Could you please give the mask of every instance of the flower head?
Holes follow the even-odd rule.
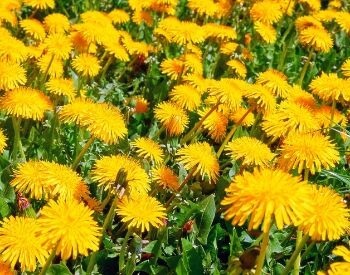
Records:
[[[76,259],[79,254],[87,256],[89,250],[96,251],[99,249],[99,243],[101,234],[97,222],[92,219],[93,212],[89,208],[74,200],[68,201],[60,200],[56,202],[52,200],[41,209],[38,221],[41,227],[41,233],[48,245],[54,247],[57,245],[56,254],[61,255],[62,259],[66,260],[70,258]]]
[[[89,54],[83,53],[73,59],[72,64],[73,68],[79,73],[80,73],[84,76],[94,77],[95,76],[99,73],[101,67],[98,60],[95,56]]]
[[[243,165],[266,166],[271,162],[275,155],[271,151],[266,144],[263,143],[259,140],[255,138],[251,137],[242,137],[235,139],[227,144],[226,149],[229,153],[232,159],[243,159],[242,164]]]
[[[48,54],[43,54],[38,61],[38,65],[41,73],[45,74],[46,73],[51,77],[58,78],[62,76],[63,74],[63,64],[62,60],[54,55]]]
[[[344,246],[338,246],[331,252],[335,255],[343,257],[345,261],[339,262],[335,262],[331,264],[329,270],[328,268],[327,273],[322,272],[318,272],[317,275],[323,275],[327,274],[332,275],[341,275],[349,273],[350,267],[350,250],[348,249]]]
[[[153,168],[151,174],[154,181],[160,186],[164,188],[167,188],[172,190],[175,191],[179,188],[180,184],[179,183],[179,179],[175,174],[173,170],[168,167],[164,166],[159,166],[161,167],[157,167]]]
[[[154,112],[155,112],[155,118],[159,120],[162,123],[166,130],[168,134],[172,136],[176,135],[179,135],[184,132],[185,129],[189,121],[188,115],[186,113],[182,108],[178,106],[171,102],[162,102],[157,105]]]
[[[70,102],[71,101],[72,101],[76,95],[76,90],[75,92],[74,84],[72,79],[56,78],[52,78],[46,82],[45,85],[47,87],[47,91],[53,94],[58,95],[66,96]]]
[[[194,175],[199,174],[204,178],[206,175],[210,181],[215,182],[217,181],[219,173],[219,165],[218,160],[210,145],[205,142],[202,143],[195,143],[188,145],[187,144],[184,148],[180,148],[177,152],[177,161],[181,164],[188,170],[194,169]]]
[[[26,33],[32,36],[33,38],[38,40],[41,41],[46,37],[46,33],[44,28],[41,22],[35,19],[24,19],[20,21],[20,26],[24,29]]]
[[[215,110],[204,120],[203,124],[203,128],[208,131],[210,137],[217,142],[220,142],[225,136],[227,130],[228,120],[227,116],[222,112]],[[208,114],[208,113],[212,109],[208,107],[204,109],[197,112],[200,116],[202,118]]]
[[[350,218],[350,213],[341,197],[329,187],[321,186],[317,187],[313,186],[309,199],[307,200],[308,208],[303,209],[300,220],[296,224],[304,233],[309,235],[312,239],[317,241],[336,240],[346,233],[346,232],[350,227],[349,216]]]
[[[291,87],[288,83],[287,81],[287,77],[282,73],[278,71],[273,69],[270,69],[260,74],[259,75],[256,82],[262,85],[269,90],[275,95],[284,98],[288,97],[289,93],[290,93]]]
[[[130,143],[131,147],[135,148],[136,150],[137,155],[142,158],[148,158],[152,160],[153,162],[157,163],[161,163],[163,160],[163,152],[160,146],[154,141],[150,139],[142,137],[135,139],[134,141]]]
[[[254,3],[254,4],[250,10],[250,15],[254,21],[258,21],[267,24],[272,24],[277,22],[282,17],[283,13],[283,12],[279,3],[275,1],[268,0],[264,0]]]
[[[0,89],[7,90],[15,88],[25,84],[27,80],[26,75],[26,73],[23,67],[16,63],[10,62],[6,62],[0,61]]]
[[[27,5],[32,7],[36,9],[41,9],[54,8],[55,6],[55,1],[53,0],[23,0],[23,2]]]
[[[275,43],[275,42],[277,38],[277,32],[275,28],[271,25],[263,23],[259,21],[258,21],[254,23],[254,28],[256,31],[266,43],[272,44]]]
[[[346,78],[350,78],[350,58],[346,60],[343,64],[341,68],[342,73]]]
[[[281,168],[288,170],[297,168],[299,174],[304,169],[309,169],[312,174],[321,171],[321,168],[329,169],[335,166],[336,163],[339,162],[339,153],[334,144],[330,141],[328,137],[324,136],[318,132],[313,133],[290,133],[284,141],[281,150],[281,155],[279,159],[279,164]]]
[[[18,261],[22,271],[35,271],[37,264],[37,260],[42,265],[45,263],[46,259],[49,255],[48,251],[44,247],[45,239],[41,232],[41,228],[36,220],[32,218],[10,216],[9,218],[5,218],[1,223],[0,232],[0,258],[1,260],[10,264],[13,269]]]
[[[68,31],[70,27],[70,23],[68,18],[64,15],[59,13],[52,13],[48,15],[47,15],[44,20],[44,26],[48,33],[63,33]]]
[[[47,50],[48,54],[51,54],[56,56],[59,58],[64,59],[62,60],[68,59],[72,49],[72,45],[71,41],[68,36],[67,36],[62,33],[51,33],[43,42],[43,44]]]
[[[299,32],[299,40],[302,45],[306,47],[310,47],[314,49],[315,51],[328,53],[333,46],[333,41],[331,36],[327,31],[325,28],[313,27],[309,27],[304,29]]]
[[[0,105],[0,109],[4,109],[7,114],[27,119],[42,120],[46,111],[52,110],[53,106],[49,98],[43,93],[41,91],[26,87],[21,87],[15,89],[11,91],[6,92],[1,98]]]
[[[241,175],[236,176],[234,180],[226,190],[226,195],[221,204],[226,208],[224,215],[226,220],[232,220],[232,224],[242,226],[249,218],[248,230],[255,229],[261,226],[264,233],[268,231],[273,220],[275,221],[277,228],[282,229],[284,225],[289,225],[297,221],[299,212],[303,205],[303,201],[309,196],[309,188],[306,182],[300,182],[299,178],[293,177],[289,174],[280,170],[264,169],[258,170],[257,168],[253,173],[245,172]]]
[[[276,104],[276,99],[274,95],[272,94],[271,90],[266,87],[265,85],[259,84],[252,84],[250,85],[249,85],[244,93],[244,96],[249,100],[250,104],[256,107],[258,111],[264,113],[262,114],[267,114],[274,110],[275,110]]]
[[[187,84],[180,84],[182,85],[177,85],[171,90],[169,95],[172,101],[176,102],[177,104],[186,109],[190,111],[194,111],[200,105],[201,101],[201,93],[196,89],[192,86]]]
[[[247,70],[244,64],[238,60],[234,59],[230,60],[226,63],[238,76],[239,76],[244,79],[246,77],[247,71]]]
[[[122,217],[122,222],[127,223],[128,227],[136,229],[142,232],[149,231],[151,226],[158,228],[164,225],[164,221],[166,218],[166,210],[156,199],[145,194],[135,194],[131,196],[125,196],[118,202],[116,212],[118,215]]]

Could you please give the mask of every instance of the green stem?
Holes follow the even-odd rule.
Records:
[[[54,110],[53,115],[50,132],[50,138],[48,142],[48,151],[47,149],[48,155],[48,159],[51,160],[52,160],[52,156],[51,156],[53,144],[53,142],[55,138],[55,132],[56,126],[58,122],[58,118],[56,109],[57,103],[55,100],[54,105]]]
[[[76,169],[79,163],[93,142],[94,142],[95,138],[94,136],[91,136],[82,149],[79,153],[78,155],[73,162],[72,166],[70,167],[74,170]]]
[[[296,248],[293,253],[291,257],[288,261],[286,266],[281,275],[285,275],[289,274],[290,271],[302,249],[307,241],[309,237],[307,234],[305,234],[297,245]],[[293,274],[295,274],[294,271]]]
[[[181,139],[180,144],[183,144],[187,142],[191,139],[193,134],[197,131],[208,117],[214,112],[221,103],[219,102],[217,102],[205,115],[201,118],[187,134]]]
[[[129,228],[124,238],[121,249],[119,257],[119,273],[122,274],[123,274],[122,271],[124,270],[125,266],[125,256],[127,248],[127,243],[129,238],[132,233],[132,229]]]
[[[56,55],[52,54],[51,58],[47,67],[45,71],[41,82],[40,85],[41,86],[45,83],[49,70],[53,62],[55,56]]]
[[[300,271],[301,256],[300,251],[299,252],[296,256],[295,260],[294,261],[294,266],[293,275],[298,275]],[[302,231],[298,230],[297,233],[296,245],[298,246],[301,242],[303,237]]]
[[[19,151],[21,158],[25,161],[26,159],[24,151],[21,140],[20,133],[20,122],[21,122],[20,118],[12,117],[12,123],[14,131],[14,145],[12,153],[12,156],[14,160],[17,160],[17,156],[18,152]]]
[[[225,147],[234,134],[238,127],[247,116],[254,108],[255,107],[250,107],[237,123],[237,124],[233,126],[229,133],[226,135],[225,139],[221,145],[217,153],[217,158],[219,159]]]
[[[45,275],[47,270],[50,266],[52,261],[54,258],[56,254],[57,246],[58,248],[58,243],[57,243],[46,262],[39,274],[40,275]]]
[[[333,96],[331,110],[331,115],[329,127],[329,131],[330,131],[333,125],[334,120],[334,116],[336,107],[336,101],[334,97]]]
[[[307,70],[312,58],[313,52],[313,50],[310,50],[307,60],[304,65],[302,69],[300,77],[297,83],[297,85],[298,83],[301,87]]]
[[[269,239],[269,237],[270,225],[269,225],[267,230],[268,231],[263,233],[262,243],[260,248],[260,252],[257,261],[257,265],[255,275],[259,275],[262,274],[262,271],[264,263],[267,250]]]
[[[113,57],[112,55],[110,56],[109,57],[101,72],[101,79],[105,79],[105,76],[106,72],[113,61]]]
[[[312,243],[309,245],[307,247],[303,254],[301,256],[301,260],[305,259],[306,256],[310,253],[311,249],[315,246],[315,242],[313,240]]]

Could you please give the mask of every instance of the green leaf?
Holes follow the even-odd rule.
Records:
[[[202,256],[198,251],[198,249],[194,248],[193,244],[187,240],[182,238],[181,241],[182,242],[183,254],[176,268],[176,274],[183,275],[181,274],[191,275],[204,274],[204,271],[202,261]]]
[[[210,229],[215,216],[216,210],[214,198],[214,195],[210,195],[210,196],[206,198],[201,202],[199,203],[200,209],[200,215],[197,215],[195,219],[196,220],[196,224],[198,228],[199,233],[198,234],[198,239],[202,244],[206,244]]]
[[[5,198],[1,197],[0,198],[0,213],[1,217],[7,217],[10,212],[10,208],[7,203]]]
[[[62,264],[52,264],[48,270],[47,269],[46,275],[72,275],[72,274],[66,266]]]

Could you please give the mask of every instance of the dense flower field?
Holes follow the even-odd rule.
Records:
[[[100,0],[0,0],[0,274],[258,274],[350,274],[349,226],[350,166],[350,2],[343,0]]]

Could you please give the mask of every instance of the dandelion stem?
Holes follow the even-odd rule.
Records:
[[[129,228],[124,238],[121,249],[119,257],[119,273],[121,274],[125,274],[121,272],[124,270],[125,266],[125,256],[127,248],[127,242],[129,238],[132,233],[132,230],[130,229]]]
[[[189,172],[184,180],[177,190],[176,194],[175,192],[174,192],[172,196],[170,197],[165,206],[167,209],[167,213],[172,207],[170,205],[171,203],[174,199],[178,193],[180,193],[183,188],[189,181],[192,177],[195,171],[195,168],[197,167],[193,167]]]
[[[54,258],[56,254],[57,246],[58,248],[58,242],[55,247],[53,249],[45,264],[42,269],[40,273],[38,274],[41,275],[45,275],[47,270],[50,266],[52,261]]]
[[[221,145],[217,153],[217,157],[218,159],[221,155],[225,147],[234,134],[238,127],[247,116],[254,108],[255,107],[250,107],[246,112],[240,119],[237,123],[237,124],[233,126],[229,133],[226,135],[225,139]]]
[[[14,132],[14,145],[12,153],[12,156],[14,160],[17,160],[17,156],[18,152],[18,150],[23,161],[27,160],[26,159],[22,144],[20,134],[20,118],[12,117],[12,121]]]
[[[95,137],[93,136],[91,136],[89,140],[86,143],[73,162],[72,166],[70,167],[74,170],[76,169],[79,163],[91,145],[95,140]]]
[[[187,134],[181,139],[180,144],[184,144],[185,143],[191,139],[193,134],[199,129],[204,122],[210,115],[210,114],[214,112],[221,103],[219,102],[217,102],[205,115],[201,118]]]
[[[333,97],[332,101],[331,112],[330,122],[329,127],[329,129],[330,131],[333,125],[334,119],[334,117],[336,106],[336,101],[334,97]]]
[[[53,54],[52,53],[51,58],[47,67],[43,75],[42,82],[41,80],[40,86],[44,84],[46,80],[49,70],[53,62],[55,55]]]
[[[307,234],[303,236],[300,241],[297,245],[296,248],[293,253],[291,257],[288,261],[286,266],[281,275],[287,275],[291,269],[293,265],[300,253],[300,252],[304,246],[309,237]],[[298,274],[294,269],[293,275],[294,274]],[[299,273],[299,270],[298,271]]]
[[[297,253],[295,260],[294,258],[294,266],[293,275],[298,275],[300,271],[301,256],[300,251],[299,249],[298,255]],[[297,234],[296,244],[298,248],[298,246],[302,240],[302,238],[303,236],[301,231],[299,230],[298,229]]]
[[[102,70],[101,75],[101,79],[104,79],[105,77],[106,72],[113,61],[113,57],[111,54],[108,59]]]
[[[269,224],[267,231],[263,233],[262,243],[261,246],[259,255],[257,261],[257,265],[255,275],[260,275],[262,272],[263,267],[267,250],[269,240],[269,236],[270,226]]]
[[[306,72],[311,61],[311,59],[313,54],[313,50],[310,50],[307,60],[304,65],[302,69],[300,77],[297,83],[301,86],[303,82]]]

